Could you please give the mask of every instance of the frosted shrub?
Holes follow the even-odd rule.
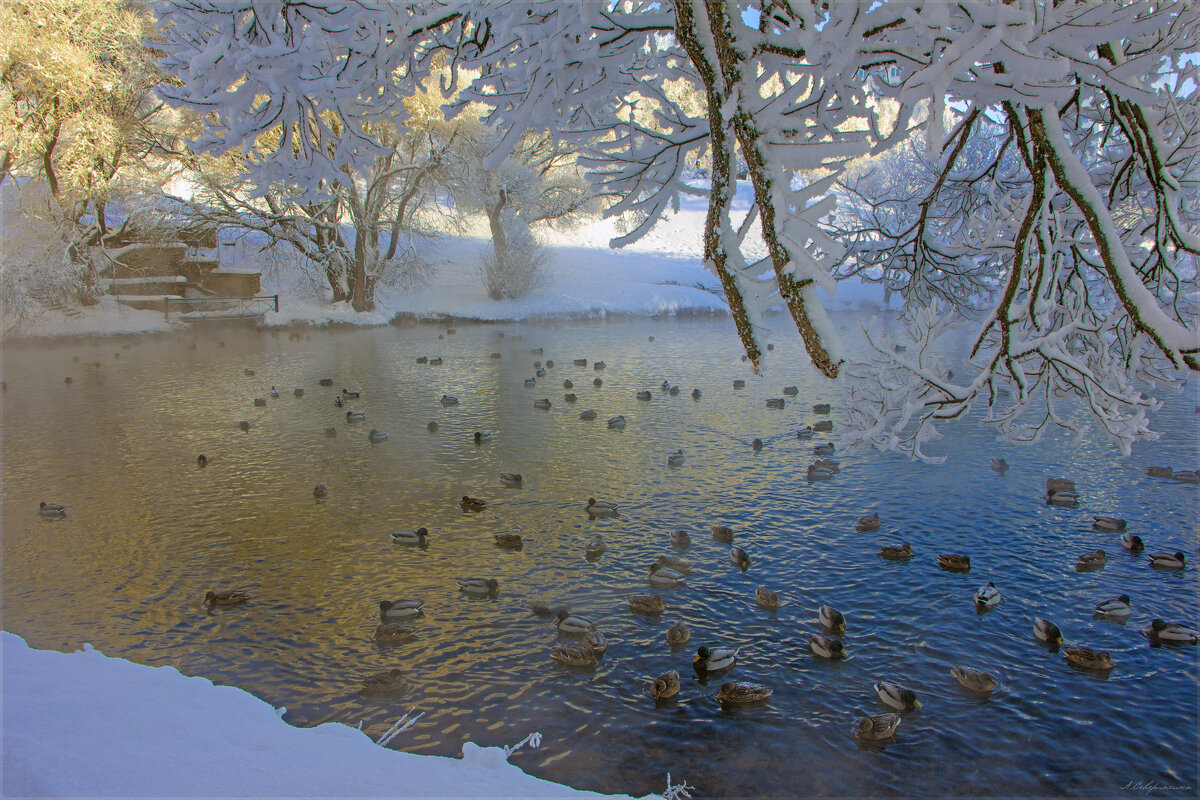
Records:
[[[485,249],[480,256],[480,275],[488,296],[494,300],[517,299],[525,296],[547,283],[551,254],[536,239],[528,229],[516,225],[508,231],[505,245]]]

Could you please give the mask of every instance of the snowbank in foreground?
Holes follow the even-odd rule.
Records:
[[[0,631],[0,655],[3,665],[3,796],[212,797],[296,796],[332,797],[614,797],[576,790],[530,776],[506,762],[504,750],[465,744],[463,759],[407,754],[380,747],[358,729],[330,722],[307,730],[283,722],[272,708],[240,688],[215,686],[207,679],[184,676],[172,667],[155,668],[105,656],[89,647],[72,654],[33,650],[17,635]]]

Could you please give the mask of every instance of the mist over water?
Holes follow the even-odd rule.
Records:
[[[950,424],[927,451],[948,456],[940,467],[864,450],[835,454],[842,472],[830,481],[806,482],[813,444],[837,440],[839,389],[814,374],[796,337],[779,334],[766,376],[752,375],[727,317],[505,325],[410,325],[362,330],[301,329],[301,335],[228,329],[145,337],[5,345],[3,356],[3,626],[40,648],[75,650],[88,641],[104,653],[241,687],[280,707],[295,726],[339,720],[378,736],[409,708],[425,715],[390,745],[414,752],[457,756],[464,741],[510,745],[539,730],[544,744],[511,760],[535,775],[587,789],[642,795],[685,780],[702,796],[1121,795],[1131,781],[1198,787],[1198,648],[1151,646],[1143,633],[1153,618],[1197,624],[1198,487],[1145,476],[1150,464],[1195,469],[1200,456],[1196,386],[1169,396],[1152,423],[1165,436],[1124,458],[1097,432],[1078,441],[1054,433],[1032,448],[999,443],[977,418]],[[565,670],[548,657],[553,644],[574,642],[528,610],[531,600],[562,605],[598,621],[610,647],[595,671]],[[765,683],[776,690],[766,705],[724,710],[715,698],[724,676],[705,681],[691,670],[691,656],[701,644],[741,648],[731,679]],[[882,678],[914,688],[922,702],[886,744],[860,747],[851,734],[857,717],[886,711],[870,687]],[[1069,644],[1107,650],[1117,664],[1108,676],[1076,670],[1032,636],[1035,615],[1056,621]],[[1188,570],[1164,573],[1120,549],[1119,535],[1091,530],[1093,513],[1123,517],[1153,552],[1185,552]],[[380,600],[424,599],[412,640],[387,648],[373,642]],[[821,662],[806,647],[823,602],[845,613],[847,661]],[[695,570],[684,589],[650,589],[645,574],[660,553],[689,561]],[[393,667],[404,669],[410,689],[394,698],[361,698],[360,679]],[[994,673],[1001,686],[989,696],[967,694],[949,675],[959,662]],[[1079,485],[1079,508],[1048,507],[1042,499],[1046,477],[1070,477]],[[677,701],[656,706],[646,693],[650,678],[677,668],[684,684]],[[1129,593],[1135,613],[1125,624],[1091,618],[1094,603]],[[709,531],[728,524],[753,563],[742,573]],[[234,587],[254,595],[244,606],[206,610],[203,593]],[[667,603],[661,618],[630,614],[626,597],[654,591]],[[499,596],[477,600],[457,591],[456,578],[497,578]],[[997,609],[978,615],[971,595],[990,580],[1004,595]],[[427,548],[394,545],[388,533],[422,526],[432,532]],[[592,520],[583,510],[589,496],[620,504],[620,517]],[[935,562],[942,552],[971,555],[969,574],[944,573]],[[1076,573],[1076,556],[1101,547],[1109,554],[1102,571]],[[664,634],[676,619],[691,626],[691,640],[673,653]],[[906,542],[915,553],[907,563],[879,559],[878,547]],[[758,584],[778,591],[782,607],[770,614],[753,602]],[[796,429],[828,417],[836,430],[798,441]],[[40,500],[68,505],[63,521],[38,517]],[[855,520],[876,511],[884,523],[876,533],[856,532]],[[521,550],[498,549],[493,533],[521,534]],[[800,387],[781,410],[764,406],[788,384]],[[589,561],[583,545],[599,532],[608,550]],[[672,547],[668,532],[681,526],[692,533],[689,548]],[[461,511],[463,494],[488,500],[482,513]],[[340,409],[333,402],[343,387],[363,394]],[[535,360],[556,362],[531,389]],[[524,475],[520,489],[500,484],[501,471]],[[609,430],[604,421],[619,413],[629,420],[624,431]],[[1007,474],[990,470],[992,457],[1008,459]],[[369,443],[371,428],[390,432],[387,441]],[[679,468],[666,465],[676,448],[687,456]],[[834,404],[829,417],[811,413],[821,401]],[[347,423],[346,409],[365,412],[364,422]],[[443,357],[441,366],[415,363],[418,356]],[[563,402],[567,378],[579,401]],[[474,431],[495,433],[476,446]],[[837,318],[849,336],[858,324]]]

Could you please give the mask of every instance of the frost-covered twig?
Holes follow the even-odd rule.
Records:
[[[661,796],[666,800],[687,800],[691,797],[691,793],[696,787],[687,784],[686,781],[678,784],[672,784],[670,773],[667,773],[667,787]]]
[[[409,717],[414,712],[411,709],[398,719],[389,730],[378,739],[376,743],[380,746],[385,746],[400,733],[413,726],[424,714],[424,712],[419,713],[415,716]]]
[[[515,752],[523,746],[528,744],[532,750],[540,747],[542,736],[539,731],[530,734],[518,743],[514,745],[504,747],[506,757]]]

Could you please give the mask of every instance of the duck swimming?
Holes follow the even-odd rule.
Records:
[[[565,609],[559,609],[556,615],[556,624],[559,632],[564,634],[581,636],[589,632],[597,630],[597,625],[592,621],[584,617],[573,615]]]
[[[673,570],[678,573],[686,577],[692,575],[692,565],[688,562],[670,557],[665,555],[660,555],[657,560],[657,563],[662,566]]]
[[[867,740],[880,740],[892,737],[901,722],[901,716],[895,713],[884,713],[863,718],[858,723],[854,732],[856,737]]]
[[[350,411],[346,411],[346,418],[348,422],[357,421],[361,421],[365,419],[365,414],[362,412]]]
[[[845,619],[842,613],[830,606],[826,605],[821,605],[819,611],[818,622],[825,628],[834,631],[841,631],[845,630]]]
[[[1001,594],[991,581],[988,584],[977,591],[974,596],[974,602],[978,610],[986,610],[994,607],[1001,601]]]
[[[472,577],[457,580],[460,591],[475,596],[489,596],[497,594],[499,590],[498,580],[491,578]]]
[[[1129,595],[1123,594],[1116,599],[1104,601],[1095,605],[1095,613],[1100,616],[1118,619],[1126,619],[1132,614],[1131,601]]]
[[[59,504],[42,501],[39,505],[39,515],[45,517],[65,517],[66,513],[66,506]]]
[[[1149,562],[1151,567],[1162,569],[1169,569],[1176,570],[1186,568],[1186,560],[1183,552],[1177,552],[1173,554],[1163,553],[1157,553],[1149,555]]]
[[[665,700],[676,696],[680,690],[680,678],[677,670],[671,670],[661,675],[652,681],[649,692],[651,697],[657,701]]]
[[[756,587],[755,598],[756,604],[767,610],[773,611],[778,609],[780,604],[779,598],[777,593],[763,586]]]
[[[606,421],[609,429],[622,429],[626,427],[626,418],[622,415],[618,415]]]
[[[636,595],[628,597],[628,604],[631,612],[640,614],[653,615],[661,614],[666,607],[660,595],[655,594],[653,595]]]
[[[1143,541],[1140,536],[1126,533],[1121,535],[1121,543],[1123,548],[1131,552],[1140,552],[1144,550],[1145,546]]]
[[[605,551],[606,546],[602,536],[597,534],[588,541],[585,547],[585,552],[588,557],[597,557]]]
[[[693,659],[693,666],[697,671],[706,672],[721,672],[732,668],[735,664],[738,653],[737,649],[710,648],[701,645]]]
[[[748,568],[750,564],[750,558],[744,549],[735,546],[730,549],[729,554],[729,561],[743,570]]]
[[[1108,516],[1095,516],[1094,521],[1093,528],[1097,530],[1112,532],[1122,532],[1126,530],[1127,524],[1126,520]]]
[[[970,570],[970,559],[968,555],[945,554],[938,557],[938,565],[944,570],[958,572],[966,572]]]
[[[204,605],[215,606],[227,606],[238,605],[246,602],[252,597],[244,591],[230,590],[216,592],[212,591],[205,592]]]
[[[523,482],[523,478],[522,474],[502,472],[499,475],[500,482],[507,486],[520,486]]]
[[[689,547],[691,543],[689,534],[686,530],[680,529],[675,529],[670,532],[669,536],[671,545],[680,548],[685,548]]]
[[[712,529],[712,535],[714,540],[724,543],[732,543],[734,538],[734,532],[729,526],[714,526]]]
[[[579,417],[582,420],[589,421],[597,419],[597,412],[593,409],[589,409],[582,412]]]
[[[872,532],[878,530],[882,524],[878,513],[877,512],[871,515],[860,517],[857,522],[856,530],[860,532]]]
[[[810,649],[814,655],[824,659],[841,659],[846,657],[844,646],[840,640],[833,638],[817,634],[810,634],[808,638]]]
[[[429,534],[426,528],[420,527],[414,531],[412,530],[404,530],[391,533],[392,541],[396,543],[405,544],[424,545],[428,542]]]
[[[473,436],[473,443],[480,444],[486,441],[490,441],[493,437],[493,432],[486,432],[476,431]]]
[[[405,692],[407,685],[402,670],[394,668],[388,671],[375,674],[363,679],[359,694],[363,696],[384,696]]]
[[[667,457],[667,465],[675,467],[680,466],[685,462],[685,457],[681,449],[677,449],[674,453],[670,453]]]
[[[1047,620],[1042,618],[1034,618],[1034,632],[1037,639],[1052,645],[1061,645],[1063,641],[1063,637],[1058,626]]]
[[[371,443],[376,443],[384,441],[388,439],[390,435],[388,432],[373,429],[368,433],[368,438]]]
[[[988,673],[966,666],[959,665],[952,668],[951,673],[959,685],[968,690],[979,693],[989,693],[998,687],[999,683],[997,679]]]
[[[408,599],[396,601],[381,601],[379,605],[381,620],[385,622],[412,617],[420,614],[423,601],[418,599]]]
[[[493,535],[494,543],[500,547],[512,549],[520,549],[524,546],[522,538],[519,534],[505,533],[497,533]]]
[[[686,585],[684,576],[680,573],[656,563],[650,566],[650,571],[647,580],[651,586],[666,588],[676,588]]]
[[[681,645],[687,642],[690,638],[690,630],[684,622],[676,620],[666,632],[666,639],[668,644],[673,647]]]
[[[922,706],[915,692],[897,684],[882,681],[877,683],[873,687],[879,700],[889,707],[899,711],[911,711]]]
[[[487,502],[479,498],[475,498],[464,494],[459,504],[464,511],[481,511],[487,506]]]
[[[900,561],[904,561],[910,559],[913,554],[910,544],[906,542],[899,546],[882,546],[879,551],[879,556],[887,560]]]
[[[589,498],[586,504],[585,509],[590,516],[616,516],[618,511],[617,504],[602,501],[598,501],[594,498]]]
[[[1100,568],[1104,566],[1106,562],[1106,555],[1104,549],[1100,549],[1082,554],[1077,558],[1076,569],[1080,571],[1091,570]]]
[[[764,685],[746,682],[724,682],[718,692],[717,699],[724,705],[746,705],[765,702],[773,692],[771,688]]]
[[[1063,652],[1068,663],[1080,668],[1092,670],[1109,670],[1115,665],[1107,652],[1081,646],[1064,648]]]
[[[1148,637],[1154,641],[1190,644],[1196,644],[1200,636],[1196,630],[1179,623],[1168,623],[1161,619],[1155,618],[1147,630]]]

